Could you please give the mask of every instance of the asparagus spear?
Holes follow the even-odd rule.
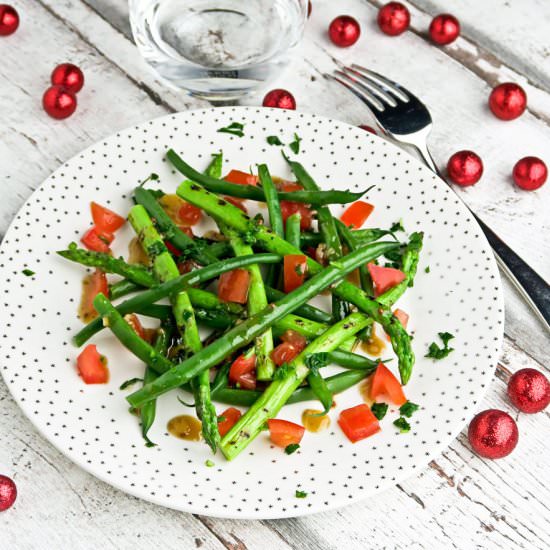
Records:
[[[369,261],[397,247],[397,243],[387,243],[379,242],[368,246],[343,258],[336,264],[330,265],[292,292],[277,302],[269,305],[262,311],[235,326],[216,341],[161,376],[155,381],[130,395],[126,398],[132,406],[138,407],[145,402],[185,383],[201,371],[219,363],[236,350],[246,345],[275,322],[294,310],[296,306],[304,303],[328,286],[342,279],[348,273],[361,264]]]
[[[271,353],[273,349],[273,338],[271,328],[266,328],[268,329],[257,337],[254,344],[256,359],[256,376],[258,380],[271,380],[276,366],[271,358]],[[249,294],[247,304],[249,317],[263,310],[268,304],[261,271],[258,263],[248,267],[250,278]],[[220,224],[223,233],[227,235],[237,257],[253,254],[252,246],[244,243],[237,232],[221,223]]]
[[[152,221],[143,206],[137,204],[130,210],[128,218],[132,226],[138,235],[144,249],[152,261],[154,273],[162,283],[179,277],[179,272],[177,267],[160,236],[154,227]],[[199,374],[197,378],[192,380],[192,386],[194,391],[197,414],[202,422],[202,432],[205,440],[215,453],[219,440],[219,433],[217,425],[217,414],[210,397],[210,388],[209,371],[205,370]],[[177,328],[182,333],[184,349],[189,354],[197,353],[202,347],[194,312],[188,294],[183,290],[172,295],[171,299]]]
[[[190,286],[205,282],[214,278],[225,272],[250,265],[254,263],[279,263],[282,257],[274,254],[256,254],[251,256],[227,259],[210,265],[179,277],[171,281],[145,291],[125,301],[116,308],[123,315],[139,311],[142,307],[150,305],[161,299],[181,290],[186,289]],[[95,319],[78,332],[73,338],[74,344],[78,347],[82,345],[95,334],[103,328],[101,320]]]
[[[242,211],[206,190],[196,183],[190,184],[184,182],[178,188],[177,192],[179,196],[201,208],[211,215],[223,221],[245,235],[249,238],[255,238],[258,245],[268,250],[276,252],[282,255],[291,254],[300,254],[300,251],[262,225],[255,223]],[[409,336],[397,318],[393,316],[392,312],[370,297],[363,291],[347,281],[342,281],[337,285],[333,287],[332,292],[347,301],[352,303],[382,325],[385,331],[390,337],[393,348],[399,360],[399,369],[402,383],[406,384],[410,378],[414,361],[414,357]],[[313,275],[322,271],[323,267],[312,259],[307,257],[308,272]]]
[[[259,187],[248,185],[242,185],[230,183],[201,173],[195,170],[182,159],[171,149],[167,152],[166,156],[176,169],[191,180],[205,186],[209,190],[220,195],[225,195],[264,202],[266,201],[265,192]],[[333,191],[321,191],[317,192],[307,191],[295,191],[293,192],[277,192],[279,200],[284,200],[318,205],[331,204],[345,204],[359,199],[365,192]]]
[[[354,313],[334,325],[305,348],[289,365],[286,376],[273,381],[254,404],[250,408],[237,422],[222,439],[220,448],[228,460],[235,458],[262,430],[265,423],[269,418],[274,418],[291,395],[308,375],[310,371],[306,364],[307,357],[317,353],[331,351],[366,325],[365,315]]]

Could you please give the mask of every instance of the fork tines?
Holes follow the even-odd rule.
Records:
[[[384,111],[386,105],[393,107],[397,106],[398,102],[409,102],[408,96],[398,84],[390,80],[375,72],[355,64],[350,67],[342,66],[342,70],[336,70],[334,76],[330,75],[326,75],[347,88],[359,98],[373,108],[380,112]]]

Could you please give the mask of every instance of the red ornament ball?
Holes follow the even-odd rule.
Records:
[[[394,36],[401,34],[408,29],[410,22],[410,13],[407,7],[399,2],[389,2],[389,3],[381,7],[379,11],[377,20],[380,30],[387,35]]]
[[[488,409],[476,415],[470,424],[468,431],[468,439],[474,451],[481,456],[486,458],[495,459],[504,457],[510,454],[517,445],[519,434],[516,423],[510,415],[503,411],[495,409]]]
[[[13,480],[6,476],[0,474],[0,512],[4,511],[10,508],[14,503],[17,497],[17,489],[15,484]]]
[[[20,22],[18,12],[11,6],[7,4],[0,4],[0,36],[7,36],[12,34],[16,31],[18,27]]]
[[[67,90],[62,86],[58,85],[54,85],[47,89],[43,96],[43,107],[47,114],[56,119],[64,119],[72,115],[76,109],[77,105],[77,100],[75,95]]]
[[[348,47],[354,44],[359,39],[361,32],[360,26],[356,19],[350,16],[342,15],[335,18],[331,23],[328,31],[330,40],[337,46],[342,47]]]
[[[501,120],[512,120],[519,117],[525,111],[527,103],[527,97],[525,92],[522,87],[515,83],[504,83],[495,87],[492,91],[489,98],[489,106],[494,115]]]
[[[358,127],[370,133],[377,135],[377,134],[376,130],[369,126],[365,125],[361,125]]]
[[[529,156],[521,159],[516,163],[513,169],[513,178],[516,185],[525,190],[531,191],[539,188],[547,181],[548,171],[546,164],[540,158]]]
[[[429,28],[429,33],[433,42],[439,45],[447,45],[454,41],[460,35],[460,23],[453,15],[447,14],[440,14],[433,18]]]
[[[507,393],[513,405],[523,412],[532,414],[544,410],[550,403],[550,383],[544,374],[532,368],[524,368],[513,374],[508,383]]]
[[[296,108],[296,103],[295,99],[291,93],[286,90],[282,89],[274,89],[267,93],[264,98],[262,104],[265,107],[269,107],[293,110],[297,109]]]
[[[59,85],[64,87],[68,91],[75,94],[81,90],[84,84],[84,74],[78,66],[70,63],[65,63],[57,66],[53,71],[51,77],[51,81],[53,85]]]
[[[481,177],[483,172],[483,164],[481,158],[475,153],[473,151],[463,150],[453,154],[448,161],[447,168],[448,175],[452,182],[461,186],[468,186],[477,183]]]

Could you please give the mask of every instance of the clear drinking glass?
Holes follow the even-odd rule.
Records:
[[[194,95],[210,100],[233,100],[242,97],[273,77],[277,76],[287,63],[291,50],[301,39],[307,14],[307,0],[129,0],[131,25],[135,41],[141,53],[150,65],[166,80],[177,87],[186,89]]]

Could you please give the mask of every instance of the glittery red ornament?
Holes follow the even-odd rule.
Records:
[[[370,133],[377,135],[377,134],[376,130],[369,126],[365,125],[361,125],[358,127]]]
[[[265,107],[272,107],[284,109],[295,110],[296,108],[296,102],[292,94],[286,90],[282,89],[274,89],[267,93],[264,98],[262,105]]]
[[[4,475],[0,475],[0,512],[4,511],[10,508],[14,503],[17,497],[17,489],[15,484],[12,479]]]
[[[13,34],[17,29],[19,25],[19,16],[17,11],[11,5],[5,4],[0,4],[0,36],[7,36]]]
[[[358,40],[361,33],[360,25],[352,16],[342,15],[337,17],[331,22],[328,30],[329,38],[336,46],[343,47],[348,47],[354,44]]]
[[[523,412],[532,414],[544,410],[550,403],[550,383],[544,374],[535,369],[529,368],[524,368],[513,374],[508,383],[507,393],[513,405]]]
[[[489,107],[495,116],[502,120],[512,120],[519,117],[525,111],[527,103],[527,97],[525,92],[522,87],[515,83],[504,83],[495,87],[492,91],[489,98]]]
[[[463,150],[453,154],[448,161],[447,168],[448,175],[453,183],[463,186],[467,186],[475,184],[481,178],[483,171],[483,164],[481,158],[475,153],[473,151]]]
[[[76,109],[77,105],[77,100],[74,94],[64,89],[63,86],[55,85],[47,89],[43,96],[43,107],[47,114],[56,119],[63,119],[72,115]]]
[[[70,63],[65,63],[57,66],[53,71],[51,77],[51,81],[53,85],[59,85],[64,87],[68,91],[75,94],[81,90],[84,84],[84,74],[78,66]]]
[[[447,14],[441,14],[433,18],[429,28],[429,33],[433,42],[439,45],[447,45],[454,41],[460,35],[460,23],[453,15]]]
[[[515,183],[522,189],[530,191],[538,189],[547,181],[548,171],[546,164],[541,159],[532,156],[528,156],[521,159],[516,163],[513,169],[513,178]]]
[[[379,11],[377,20],[380,30],[387,35],[394,36],[401,34],[408,29],[410,22],[410,13],[407,7],[399,2],[389,2],[389,3],[381,7]]]
[[[503,411],[495,409],[488,409],[476,415],[470,424],[468,431],[468,439],[474,451],[481,456],[492,459],[501,458],[510,454],[517,445],[519,434],[516,423],[510,415]]]

